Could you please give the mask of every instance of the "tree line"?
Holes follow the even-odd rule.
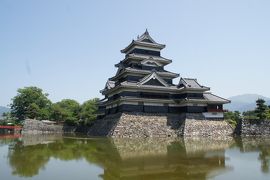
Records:
[[[17,121],[21,121],[30,118],[28,119],[46,120],[50,120],[58,122],[63,122],[69,125],[76,125],[80,124],[89,125],[92,121],[96,119],[97,115],[98,105],[99,98],[96,98],[85,101],[83,104],[79,104],[76,100],[70,99],[64,99],[58,102],[54,103],[48,98],[49,94],[43,92],[43,90],[37,87],[29,87],[21,88],[17,90],[17,95],[12,99],[12,103],[10,105],[11,109],[11,113],[5,113],[4,116],[13,119]]]
[[[12,98],[12,103],[10,104],[11,112],[3,114],[4,118],[9,120],[11,119],[15,120],[19,122],[26,119],[49,120],[58,122],[63,122],[69,125],[76,125],[81,124],[86,125],[90,125],[92,121],[96,119],[97,115],[98,107],[98,98],[91,99],[86,101],[82,104],[79,104],[76,100],[70,99],[64,99],[58,102],[54,103],[48,98],[49,94],[44,93],[42,89],[37,87],[32,86],[30,87],[21,88],[17,90],[17,95]],[[250,119],[259,120],[270,119],[270,106],[265,105],[265,100],[259,98],[256,102],[256,107],[254,110],[243,112],[242,114],[238,111],[231,112],[231,111],[224,113],[224,118],[231,124],[235,126],[240,119]]]
[[[247,111],[242,113],[242,114],[238,111],[230,112],[232,111],[226,112],[224,114],[224,118],[229,121],[228,122],[234,126],[236,126],[236,125],[240,119],[244,119],[259,120],[266,120],[266,119],[270,120],[270,106],[268,106],[264,103],[266,103],[264,99],[258,99],[256,102],[256,108],[253,110]]]

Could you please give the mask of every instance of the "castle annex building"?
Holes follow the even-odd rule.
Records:
[[[173,83],[173,79],[179,77],[179,74],[165,70],[165,66],[173,62],[171,60],[161,56],[161,50],[165,48],[165,44],[160,44],[155,41],[146,30],[141,36],[134,40],[125,48],[121,52],[125,54],[125,58],[114,66],[118,68],[118,69],[114,77],[109,78],[104,89],[100,91],[105,97],[100,103],[99,109],[101,118],[102,117],[120,112],[132,112],[155,113],[170,113],[174,114],[189,113],[197,113],[204,116],[206,118],[223,119],[223,104],[229,103],[230,101],[213,94],[210,92],[210,88],[202,85],[197,81],[197,79],[181,77],[177,85]]]

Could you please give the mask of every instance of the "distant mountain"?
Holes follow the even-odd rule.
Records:
[[[238,111],[242,112],[250,110],[254,110],[256,106],[256,100],[260,98],[265,100],[267,105],[270,105],[270,98],[261,95],[255,94],[244,94],[242,95],[234,96],[227,99],[231,100],[231,103],[224,106],[224,109],[227,109],[231,111]]]
[[[10,110],[11,109],[6,107],[0,106],[0,120],[2,118],[2,114],[5,112],[9,112]]]

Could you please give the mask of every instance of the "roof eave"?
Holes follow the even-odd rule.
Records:
[[[230,102],[224,101],[217,101],[205,99],[188,99],[184,101],[191,102],[197,102],[209,104],[226,104]]]
[[[149,70],[141,70],[141,73],[140,70],[136,71],[132,71],[131,69],[125,69],[125,70],[121,72],[121,73],[114,76],[108,79],[112,81],[113,81],[120,77],[124,74],[126,73],[141,74],[143,73],[144,75],[147,74],[151,73],[151,71]],[[176,78],[180,76],[180,74],[168,72],[156,72],[161,76],[172,78]]]
[[[196,88],[188,87],[185,86],[185,89],[188,90],[197,90],[204,91],[208,91],[211,89],[207,87]]]
[[[226,99],[219,96],[215,95],[210,92],[207,93],[210,94],[219,98],[223,100],[219,102],[225,102],[222,104],[226,104],[231,103],[231,100]],[[214,101],[213,100],[213,102],[214,102]]]
[[[142,60],[147,59],[143,57],[139,57],[137,56],[132,54],[128,54],[126,58],[125,56],[125,59],[121,60],[124,62],[129,60],[130,59],[137,59]],[[156,61],[157,61],[165,65],[172,63],[172,60],[170,59],[168,59],[162,57],[160,57],[164,59],[157,59],[153,58],[155,62]],[[151,57],[153,57],[152,55]]]
[[[143,46],[156,48],[161,50],[162,49],[163,49],[167,46],[164,44],[153,43],[141,42],[133,40],[128,46],[120,51],[122,53],[126,53],[131,47],[135,45],[139,45]]]
[[[231,102],[229,101],[211,101],[209,99],[207,103],[210,104],[227,104]]]

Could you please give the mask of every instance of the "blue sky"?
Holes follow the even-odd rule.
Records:
[[[82,102],[95,97],[101,97],[99,92],[104,86],[107,79],[115,74],[114,64],[123,59],[124,55],[120,53],[121,49],[127,46],[138,34],[142,34],[147,27],[152,37],[158,42],[166,44],[166,48],[162,52],[162,56],[173,59],[173,63],[167,66],[167,70],[180,73],[181,76],[196,78],[203,85],[210,86],[213,93],[225,97],[246,93],[255,93],[270,97],[270,85],[269,81],[270,73],[270,1],[256,0],[184,0],[138,0],[134,1],[118,0],[98,0],[94,1],[84,0],[48,0],[44,1],[38,0],[0,0],[0,7],[0,104],[5,106],[10,103],[10,99],[16,95],[16,89],[28,86],[38,86],[48,93],[51,100],[55,102],[65,98],[70,98]]]

